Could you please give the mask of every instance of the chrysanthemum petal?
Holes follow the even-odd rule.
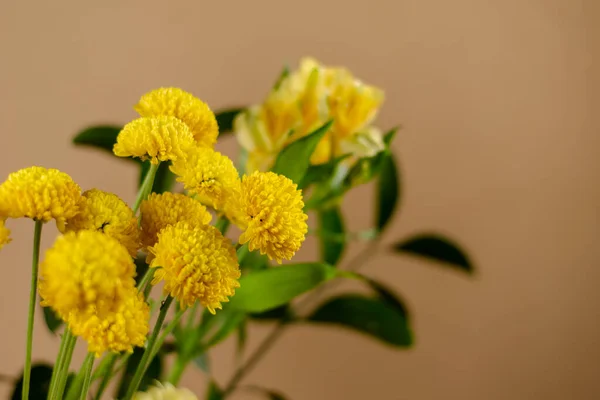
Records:
[[[175,161],[169,169],[178,176],[177,181],[182,182],[186,190],[193,194],[197,195],[200,201],[204,203],[210,204],[217,209],[221,209],[227,200],[227,197],[233,194],[232,190],[239,186],[239,175],[231,159],[210,148],[204,147],[197,147],[188,152],[187,158]]]
[[[8,244],[11,240],[10,235],[10,231],[5,225],[5,221],[4,219],[0,219],[0,250],[6,244]]]
[[[303,210],[304,205],[301,190],[297,190],[297,186],[287,177],[270,172],[256,172],[249,176],[245,176],[242,180],[241,197],[241,207],[246,216],[248,227],[240,237],[240,243],[248,242],[248,246],[251,251],[257,249],[263,254],[267,254],[270,259],[275,259],[279,264],[284,259],[290,259],[301,246],[304,240],[308,229],[306,221],[308,217]]]
[[[175,117],[182,121],[189,127],[192,134],[197,143],[202,146],[212,147],[216,141],[218,134],[218,125],[214,114],[205,103],[191,94],[181,89],[172,87],[170,88],[160,88],[143,95],[135,109],[142,117],[147,117],[170,116]]]
[[[184,158],[189,148],[195,146],[194,138],[188,126],[183,122],[175,117],[167,116],[161,116],[153,118],[139,118],[125,125],[117,137],[117,142],[114,146],[113,150],[114,154],[120,157],[137,157],[143,160],[150,159],[152,163],[156,164],[160,161],[175,160]]]
[[[83,193],[80,206],[81,210],[76,216],[67,220],[65,230],[69,231],[92,230],[102,232],[116,239],[127,248],[131,256],[135,256],[140,246],[140,236],[137,219],[129,206],[122,200],[117,195],[96,189],[91,189]]]
[[[42,167],[32,166],[10,174],[5,182],[0,185],[0,214],[6,217],[15,218],[27,217],[38,221],[47,222],[54,218],[59,229],[63,228],[65,220],[76,215],[79,210],[79,205],[81,194],[81,189],[67,174],[55,169],[47,169]]]
[[[141,212],[142,243],[144,247],[150,247],[156,245],[158,233],[166,227],[176,224],[177,222],[184,221],[188,222],[190,226],[197,225],[205,225],[211,222],[212,216],[200,202],[182,194],[166,192],[162,194],[152,193],[147,200],[143,201],[140,208]]]
[[[228,301],[228,297],[233,296],[235,291],[239,284],[240,271],[235,250],[229,239],[223,237],[219,230],[210,225],[192,226],[185,222],[180,222],[162,230],[158,236],[158,242],[150,250],[155,256],[149,267],[156,268],[152,285],[164,280],[164,291],[179,300],[182,307],[192,306],[197,300],[212,313],[221,308],[221,303]]]

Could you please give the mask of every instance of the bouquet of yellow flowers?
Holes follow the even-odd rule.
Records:
[[[27,218],[34,220],[33,257],[24,375],[18,380],[13,398],[32,399],[101,399],[112,380],[118,380],[113,399],[197,399],[189,390],[176,388],[184,370],[193,364],[209,373],[209,399],[224,399],[240,387],[241,381],[283,330],[295,323],[331,324],[355,330],[396,348],[406,348],[414,342],[407,308],[396,294],[385,285],[358,272],[358,268],[377,250],[380,238],[396,210],[400,191],[399,175],[391,147],[396,129],[383,133],[373,123],[384,98],[382,90],[362,83],[346,69],[326,67],[312,59],[303,59],[297,71],[284,70],[262,104],[214,113],[205,102],[180,88],[160,88],[144,94],[134,108],[140,116],[123,126],[93,126],[77,135],[73,143],[101,148],[140,165],[139,193],[132,208],[115,194],[93,188],[82,191],[67,173],[35,165],[10,174],[0,186],[0,247],[11,241],[6,219]],[[420,234],[396,243],[395,252],[424,256],[473,272],[468,258],[452,241],[437,234]],[[373,229],[360,232],[346,232],[341,201],[353,188],[375,181],[376,199]],[[37,364],[32,367],[32,335],[39,294],[47,328],[63,337],[54,365]],[[210,375],[206,360],[211,349],[232,335],[237,335],[241,364],[226,383],[220,385]],[[354,278],[370,288],[371,295],[350,293],[330,297],[315,308],[305,307],[326,282]],[[253,321],[275,321],[273,331],[255,353],[243,358],[248,324]],[[318,238],[321,248],[317,261],[290,263],[309,234]],[[233,132],[241,147],[238,163],[213,148],[219,137]],[[38,262],[42,227],[53,219],[61,234]],[[70,373],[72,354],[78,340],[87,343],[88,355],[76,373]],[[364,252],[342,265],[344,250],[356,240],[367,242]],[[171,370],[165,371],[163,361],[170,354],[175,358]],[[270,389],[260,389],[273,400],[284,396]],[[315,227],[309,227],[308,212],[315,214]],[[160,284],[162,295],[152,289]]]

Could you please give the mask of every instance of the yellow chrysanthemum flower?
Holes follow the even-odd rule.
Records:
[[[370,126],[383,101],[383,93],[380,89],[365,84],[358,80],[346,69],[325,67],[310,57],[301,60],[299,69],[291,73],[274,89],[270,93],[262,104],[251,107],[234,119],[234,130],[241,145],[248,153],[247,172],[266,170],[272,165],[278,153],[288,144],[308,134],[332,118],[335,123],[318,145],[311,158],[311,163],[318,164],[326,162],[337,156],[349,153],[357,157],[371,156],[384,149],[381,132]]]
[[[210,223],[212,216],[200,202],[182,194],[166,192],[161,194],[152,193],[147,200],[143,201],[141,205],[141,215],[142,243],[145,248],[156,245],[158,233],[164,228],[175,224],[181,221],[185,221],[192,225],[206,225]]]
[[[187,158],[174,161],[170,168],[172,172],[178,176],[177,181],[182,182],[185,189],[191,193],[196,195],[201,202],[210,204],[217,209],[221,209],[234,188],[239,187],[239,175],[231,159],[210,148],[204,147],[196,147],[189,152]]]
[[[297,190],[297,185],[287,177],[270,172],[256,172],[249,176],[245,176],[242,180],[241,201],[242,210],[246,214],[247,228],[240,237],[240,243],[248,243],[249,250],[259,249],[262,254],[267,254],[270,259],[274,259],[279,263],[284,259],[290,259],[301,246],[304,240],[308,229],[306,221],[308,217],[303,210],[304,205],[301,190]]]
[[[66,321],[71,312],[86,312],[93,307],[99,315],[113,310],[125,294],[135,287],[135,266],[132,258],[125,247],[115,239],[99,232],[83,230],[78,232],[69,232],[62,236],[58,237],[54,244],[46,253],[44,261],[40,265],[40,280],[39,291],[42,298],[42,305],[51,307]]]
[[[137,157],[143,160],[150,159],[153,164],[157,164],[159,161],[176,160],[185,158],[187,152],[190,148],[195,146],[194,138],[190,129],[185,123],[175,117],[167,116],[161,116],[153,118],[139,118],[125,125],[119,134],[113,149],[114,154],[120,157]]]
[[[235,250],[229,239],[225,238],[215,227],[208,225],[192,226],[184,221],[164,229],[159,233],[157,244],[149,249],[155,256],[149,267],[157,268],[152,284],[156,284],[164,280],[164,292],[168,293],[179,301],[182,307],[192,306],[196,300],[214,314],[216,309],[221,309],[221,302],[227,302],[229,297],[234,295],[235,290],[239,285],[240,271]]]
[[[91,189],[83,193],[80,212],[74,217],[66,221],[65,231],[93,230],[102,232],[116,239],[128,249],[130,256],[135,256],[140,246],[140,235],[138,227],[137,219],[129,206],[122,200],[117,195],[96,189]]]
[[[214,114],[208,106],[202,101],[191,94],[178,88],[160,88],[143,95],[135,109],[142,117],[147,117],[170,116],[175,117],[184,122],[190,129],[196,142],[202,146],[212,147],[216,141],[218,134],[218,125]]]
[[[133,288],[113,307],[115,309],[100,313],[94,308],[81,312],[71,312],[68,319],[69,327],[74,335],[83,337],[88,343],[88,351],[94,352],[98,358],[106,351],[117,352],[132,352],[134,346],[143,347],[149,330],[149,322],[150,312],[149,307],[145,301],[143,295]]]
[[[133,400],[198,400],[198,397],[193,394],[192,392],[187,389],[181,388],[176,388],[172,385],[168,383],[166,384],[157,383],[154,387],[150,388],[145,392],[138,392],[134,395]]]
[[[67,174],[55,169],[47,169],[42,167],[32,166],[10,174],[5,182],[0,185],[0,215],[12,218],[28,217],[38,221],[47,222],[54,218],[59,229],[63,229],[65,220],[76,215],[79,210],[79,205],[81,194],[81,189]]]
[[[4,219],[0,219],[0,250],[6,244],[8,244],[11,240],[10,235],[10,231],[5,225],[5,221]]]

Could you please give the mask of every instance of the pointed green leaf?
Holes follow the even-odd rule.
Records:
[[[280,392],[270,389],[264,388],[257,386],[252,385],[250,386],[246,386],[245,388],[253,391],[258,392],[266,396],[268,399],[273,400],[286,400],[286,396]]]
[[[391,289],[376,281],[371,279],[366,278],[365,280],[377,294],[380,299],[392,307],[408,321],[410,318],[410,314],[408,308],[397,294],[394,293]]]
[[[310,158],[319,142],[332,125],[332,120],[325,124],[308,135],[286,146],[279,154],[272,169],[273,172],[284,175],[296,183],[300,183],[304,177],[310,164]]]
[[[393,215],[400,196],[400,189],[397,166],[392,153],[388,153],[382,161],[379,177],[376,188],[377,192],[377,210],[376,221],[378,230],[382,232],[390,221]]]
[[[303,263],[299,264],[290,264],[251,273],[240,278],[240,286],[228,304],[228,308],[249,312],[261,312],[272,309],[287,303],[296,297],[314,288],[323,282],[335,276],[337,272],[332,266],[322,263]]]
[[[34,364],[31,369],[30,380],[30,386],[29,399],[46,399],[48,396],[53,367],[48,364]],[[21,400],[22,397],[23,381],[22,375],[16,382],[11,396],[11,400]]]
[[[307,319],[311,322],[336,325],[351,329],[371,336],[383,342],[394,346],[405,347],[412,345],[412,333],[405,317],[394,308],[378,298],[371,298],[353,294],[349,294],[333,298],[326,302]]]
[[[284,320],[284,319],[288,321],[293,319],[293,313],[288,303],[283,305],[260,313],[250,313],[249,317],[258,322],[266,322],[280,320]]]
[[[474,268],[465,252],[456,244],[450,239],[438,234],[419,234],[393,245],[396,252],[419,256],[447,264],[448,266],[453,267],[470,274],[474,273]]]
[[[279,76],[273,87],[274,92],[275,91],[278,90],[282,82],[289,76],[290,72],[290,70],[288,66],[284,66],[284,67]]]
[[[299,188],[303,189],[314,183],[319,183],[324,182],[330,178],[334,173],[336,169],[339,164],[350,156],[350,154],[345,154],[326,163],[314,165],[310,165],[307,170],[305,175],[299,187]]]
[[[345,234],[345,230],[340,208],[336,206],[323,210],[317,211],[319,231],[321,233],[320,238],[321,260],[331,265],[336,265],[341,258],[345,247],[345,241],[332,240],[331,237],[339,236],[343,237]]]
[[[384,133],[383,141],[387,149],[390,149],[391,143],[393,140],[396,134],[399,129],[399,127],[394,127],[396,128],[393,128],[385,134]]]
[[[120,126],[112,125],[101,125],[89,127],[78,134],[73,138],[73,144],[95,147],[113,153],[113,147],[116,142],[117,137],[122,128]]]
[[[219,129],[219,136],[225,133],[229,133],[233,131],[233,122],[235,118],[240,112],[244,111],[244,108],[233,108],[231,109],[221,110],[215,113],[215,115]]]
[[[43,307],[44,320],[45,320],[46,325],[50,331],[50,332],[55,333],[56,331],[63,323],[62,319],[49,307]]]

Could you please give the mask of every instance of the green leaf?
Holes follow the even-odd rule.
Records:
[[[34,364],[31,369],[29,399],[46,399],[48,396],[53,367],[48,364]],[[11,396],[11,400],[21,400],[22,397],[23,381],[22,375],[16,382]]]
[[[207,352],[204,352],[193,358],[193,363],[197,366],[204,372],[208,375],[210,375],[210,361],[209,356]]]
[[[120,398],[124,397],[130,385],[138,365],[140,362],[144,352],[144,348],[139,347],[135,347],[133,353],[129,357],[123,374],[120,381],[116,397]],[[152,359],[140,384],[138,391],[144,391],[156,381],[160,379],[162,368],[162,361],[160,353]]]
[[[306,136],[289,144],[279,154],[272,169],[273,172],[284,175],[296,183],[300,183],[304,177],[310,164],[310,158],[319,142],[334,122],[330,121]]]
[[[335,206],[324,210],[317,211],[319,231],[322,233],[320,237],[321,260],[331,265],[336,265],[341,258],[345,247],[345,241],[332,240],[331,237],[336,235],[344,237],[345,231],[342,214],[339,207]]]
[[[384,133],[383,141],[387,149],[389,150],[392,142],[396,134],[399,129],[399,127],[394,127],[396,128],[393,128],[385,134]]]
[[[215,113],[215,115],[219,129],[219,135],[226,133],[232,132],[233,128],[233,122],[235,118],[240,112],[244,111],[244,108],[233,108],[231,109],[221,110]]]
[[[44,318],[46,325],[50,331],[52,333],[56,333],[56,331],[61,325],[62,327],[63,321],[50,307],[42,307],[43,309]]]
[[[379,177],[376,188],[377,192],[377,210],[376,221],[378,230],[382,232],[390,221],[393,215],[400,196],[400,188],[397,169],[393,154],[389,153],[382,161]]]
[[[257,392],[259,392],[264,395],[271,400],[286,400],[286,396],[281,393],[281,392],[252,385],[250,386],[246,386],[247,389]]]
[[[206,395],[207,400],[220,400],[224,399],[224,394],[223,392],[214,381],[211,381],[208,388],[207,393],[207,397]]]
[[[122,127],[114,125],[101,125],[90,127],[82,131],[73,138],[73,144],[88,146],[99,148],[109,152],[113,155],[113,147],[116,142],[117,137],[122,128]]]
[[[382,284],[374,280],[366,278],[365,280],[377,294],[381,300],[387,304],[392,307],[408,321],[410,318],[410,314],[408,308],[400,298],[400,297],[391,290]]]
[[[396,252],[419,256],[447,264],[448,266],[453,267],[470,274],[474,273],[474,268],[465,252],[456,244],[450,239],[438,234],[419,234],[393,245]]]
[[[238,326],[237,331],[237,341],[236,352],[238,357],[242,357],[245,347],[247,341],[248,331],[248,320],[246,319]]]
[[[332,266],[322,263],[301,263],[287,265],[255,272],[244,276],[240,278],[240,288],[236,290],[236,294],[232,297],[228,307],[247,312],[262,312],[286,304],[297,296],[314,288],[323,282],[336,276],[337,272]]]
[[[249,317],[257,321],[264,321],[264,322],[276,320],[283,320],[281,319],[289,320],[293,319],[293,313],[288,303],[283,305],[260,313],[250,313]]]
[[[152,192],[158,193],[162,193],[167,192],[171,190],[176,180],[176,175],[171,172],[169,168],[171,162],[161,162],[156,173],[155,178],[153,185]],[[150,162],[148,160],[140,163],[140,171],[138,183],[138,187],[142,187],[141,186],[150,167]]]
[[[371,298],[353,294],[349,294],[330,299],[312,314],[308,319],[311,322],[337,325],[369,335],[383,342],[393,346],[404,347],[412,345],[412,334],[405,317],[394,308],[378,298]]]
[[[303,189],[314,183],[319,183],[324,182],[330,178],[334,173],[338,165],[344,160],[348,158],[352,154],[345,154],[326,163],[314,165],[310,165],[307,170],[305,175],[299,186],[299,188]]]
[[[260,254],[260,251],[253,251],[247,253],[240,264],[240,268],[244,271],[254,271],[263,270],[269,267],[269,261],[267,255]]]

